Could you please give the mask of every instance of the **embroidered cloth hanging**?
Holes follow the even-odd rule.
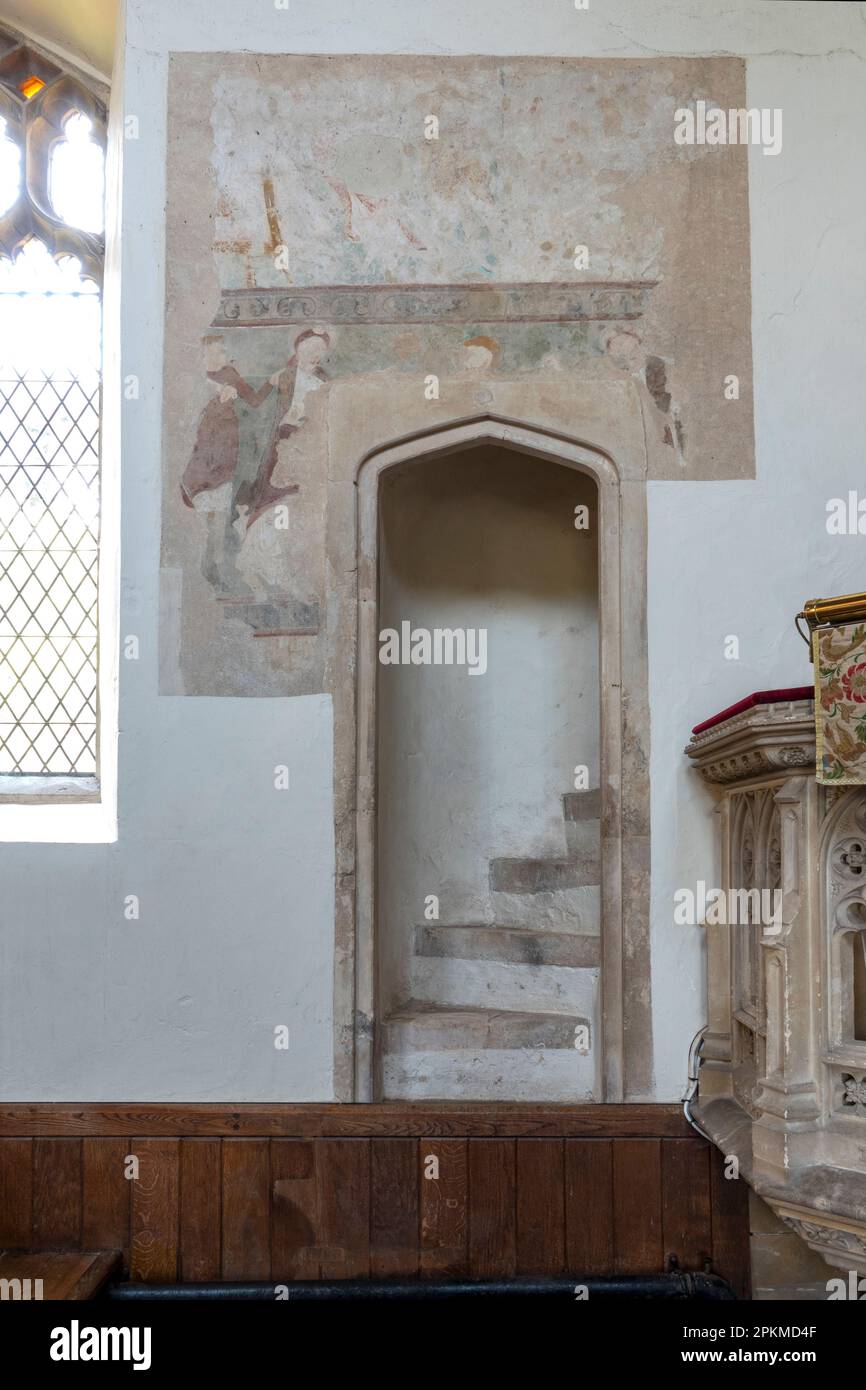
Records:
[[[866,623],[860,622],[820,628],[811,634],[815,677],[816,771],[818,781],[825,784],[866,785]]]

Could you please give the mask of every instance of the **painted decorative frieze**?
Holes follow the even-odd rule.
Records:
[[[317,321],[332,324],[374,324],[449,323],[466,324],[608,322],[629,322],[643,317],[654,281],[618,284],[415,285],[397,290],[391,285],[323,286],[301,287],[289,294],[280,288],[249,291],[223,290],[213,328],[302,325]]]

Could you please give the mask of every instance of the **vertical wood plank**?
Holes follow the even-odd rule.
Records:
[[[268,1139],[224,1139],[222,1143],[222,1276],[224,1280],[258,1281],[270,1278],[270,1155]]]
[[[516,1269],[516,1198],[515,1143],[514,1139],[470,1139],[469,1144],[469,1269],[473,1277],[482,1278],[514,1277]]]
[[[82,1250],[120,1249],[123,1253],[124,1268],[129,1269],[132,1180],[125,1176],[125,1160],[130,1151],[129,1141],[121,1138],[87,1138],[82,1141]]]
[[[702,1271],[712,1255],[712,1231],[710,1203],[709,1145],[700,1139],[666,1139],[662,1141],[663,1247],[665,1267],[673,1256],[679,1267],[691,1271]]]
[[[367,1278],[370,1271],[370,1139],[321,1139],[316,1141],[317,1184],[322,1246],[322,1278]]]
[[[567,1139],[565,1143],[566,1239],[566,1267],[574,1275],[611,1274],[615,1273],[613,1197],[613,1156],[612,1141],[604,1139]]]
[[[130,1273],[132,1281],[151,1282],[173,1282],[177,1280],[179,1208],[179,1139],[140,1139],[131,1141],[128,1152],[139,1159],[139,1176],[132,1180],[132,1204]]]
[[[517,1274],[560,1275],[565,1270],[564,1156],[563,1140],[555,1139],[520,1139],[516,1141],[516,1171],[517,1193],[516,1221],[517,1239]]]
[[[219,1280],[221,1270],[221,1215],[222,1191],[221,1140],[207,1138],[182,1139],[180,1150],[180,1214],[179,1233],[180,1277],[184,1282],[199,1282]]]
[[[416,1141],[407,1137],[371,1140],[370,1277],[417,1277],[419,1265],[419,1173]]]
[[[725,1158],[714,1146],[710,1151],[713,1271],[727,1280],[738,1297],[748,1299],[751,1293],[750,1238],[748,1186],[742,1179],[729,1179],[724,1176]]]
[[[33,1250],[80,1250],[81,1220],[81,1170],[82,1140],[69,1138],[33,1140]]]
[[[423,1277],[459,1277],[468,1274],[468,1141],[464,1139],[420,1139],[418,1143],[417,1158],[420,1181],[421,1248],[420,1253],[420,1270]],[[438,1160],[438,1177],[427,1176],[433,1172],[432,1159]]]
[[[33,1219],[33,1192],[32,1187],[33,1141],[29,1139],[0,1139],[0,1248],[29,1251],[32,1243]]]
[[[662,1245],[661,1178],[661,1140],[626,1139],[613,1141],[613,1191],[615,1272],[620,1273],[650,1273],[664,1271],[664,1253]]]
[[[319,1279],[321,1275],[321,1246],[315,1147],[313,1142],[293,1139],[277,1139],[272,1141],[270,1150],[272,1198],[271,1225],[271,1248],[272,1278],[278,1282]]]

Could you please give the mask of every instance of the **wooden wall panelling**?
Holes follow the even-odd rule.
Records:
[[[564,1141],[565,1157],[565,1207],[566,1263],[569,1272],[601,1275],[615,1273],[613,1233],[613,1145],[611,1140],[603,1139],[580,1140],[570,1139]]]
[[[662,1243],[661,1178],[661,1141],[651,1139],[614,1140],[613,1156],[614,1272],[637,1274],[659,1272],[664,1269],[664,1253]]]
[[[669,1107],[640,1107],[630,1121],[623,1112],[631,1107],[577,1107],[464,1106],[389,1107],[283,1107],[280,1130],[270,1138],[277,1107],[253,1107],[259,1132],[236,1111],[219,1110],[226,1123],[221,1132],[212,1107],[180,1107],[168,1123],[162,1107],[114,1107],[108,1133],[91,1133],[105,1107],[78,1107],[70,1125],[71,1107],[57,1107],[59,1134],[45,1134],[47,1107],[0,1107],[6,1125],[14,1110],[26,1133],[0,1139],[0,1248],[23,1251],[120,1249],[133,1279],[153,1282],[341,1278],[506,1278],[518,1274],[591,1274],[661,1272],[673,1255],[682,1269],[702,1270],[707,1260],[742,1296],[749,1287],[748,1204],[745,1183],[724,1179],[722,1156],[672,1117]],[[131,1117],[170,1129],[203,1108],[209,1115],[183,1136],[127,1135]],[[123,1176],[129,1154],[140,1159],[138,1180]],[[616,1111],[613,1133],[600,1133],[607,1110]],[[656,1134],[647,1133],[654,1112]]]
[[[421,1175],[420,1198],[420,1271],[422,1276],[434,1278],[454,1278],[466,1275],[468,1268],[468,1139],[422,1139],[418,1141],[418,1159]],[[434,1159],[438,1161],[438,1177],[435,1172]]]
[[[321,1259],[319,1236],[319,1211],[315,1145],[313,1140],[275,1139],[270,1142],[272,1199],[271,1216],[271,1247],[272,1277],[279,1282],[290,1282],[294,1280],[315,1280],[321,1278]]]
[[[34,1140],[17,1138],[0,1139],[0,1248],[30,1250],[32,1243],[33,1221],[32,1179],[33,1163],[32,1151]]]
[[[665,1268],[672,1257],[681,1269],[700,1271],[712,1260],[711,1196],[708,1146],[699,1139],[666,1140],[661,1146],[662,1164],[662,1225]]]
[[[270,1239],[271,1178],[269,1141],[265,1139],[225,1139],[222,1144],[222,1278],[228,1281],[268,1281],[271,1272]]]
[[[179,1231],[180,1277],[184,1282],[205,1282],[219,1280],[222,1268],[222,1141],[218,1139],[193,1138],[180,1141]]]
[[[139,1138],[132,1141],[129,1152],[139,1158],[138,1179],[132,1179],[132,1206],[130,1274],[132,1281],[153,1282],[175,1282],[178,1276],[179,1192],[179,1159],[180,1141],[173,1139]]]
[[[421,1175],[417,1142],[410,1138],[370,1140],[370,1273],[373,1278],[403,1277],[416,1278],[419,1271],[419,1190]]]
[[[129,1141],[122,1138],[90,1138],[82,1140],[82,1215],[81,1248],[87,1251],[118,1250],[122,1252],[123,1268],[128,1271],[130,1263],[130,1244],[132,1181],[125,1176],[126,1161],[131,1152]]]
[[[469,1139],[469,1273],[473,1278],[484,1279],[513,1277],[516,1271],[516,1222],[515,1141],[511,1139]]]
[[[563,1105],[438,1103],[418,1104],[247,1104],[232,1106],[210,1102],[189,1104],[58,1103],[0,1104],[0,1136],[17,1137],[57,1136],[100,1137],[147,1134],[152,1137],[329,1137],[445,1137],[659,1138],[695,1136],[677,1104],[602,1104]]]
[[[316,1154],[320,1238],[322,1247],[322,1279],[368,1278],[370,1273],[370,1142],[366,1139],[317,1139]]]
[[[565,1206],[564,1141],[560,1139],[517,1139],[516,1144],[516,1222],[517,1274],[559,1276],[565,1272]]]
[[[32,1249],[37,1250],[80,1250],[82,1193],[81,1186],[82,1140],[69,1138],[35,1139],[33,1146],[33,1228]]]

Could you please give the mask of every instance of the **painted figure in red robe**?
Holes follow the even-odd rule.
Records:
[[[232,524],[235,501],[234,495],[239,453],[239,426],[236,402],[240,399],[245,405],[257,409],[273,390],[270,380],[257,389],[251,386],[228,361],[222,336],[209,334],[204,340],[206,377],[218,390],[200,414],[193,449],[180,483],[181,497],[186,506],[204,514],[207,520],[207,538],[202,569],[205,579],[221,592],[241,593],[248,588],[236,573],[238,543]]]

